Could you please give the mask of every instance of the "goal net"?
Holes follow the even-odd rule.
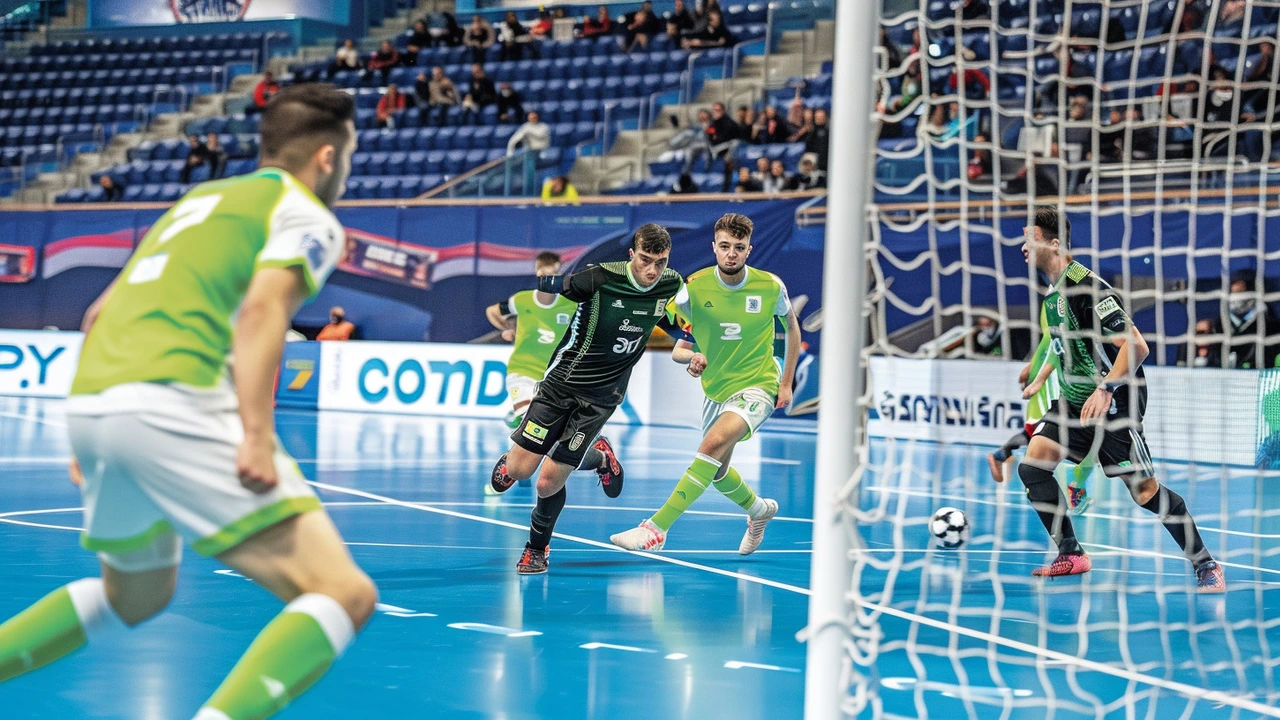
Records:
[[[857,470],[836,501],[853,547],[842,677],[845,716],[946,718],[1079,717],[1172,718],[1280,716],[1280,415],[1280,304],[1279,109],[1275,50],[1280,3],[1274,0],[1111,0],[921,0],[904,13],[882,13],[874,97],[875,182],[867,255],[865,425]],[[1183,498],[1208,550],[1226,572],[1226,594],[1199,595],[1192,566],[1157,515],[1136,505],[1125,483],[1094,469],[1084,484],[1092,504],[1071,522],[1094,567],[1084,575],[1046,580],[1029,574],[1057,554],[1019,479],[1017,461],[1004,484],[992,480],[986,456],[1023,428],[1030,409],[1020,375],[1039,343],[1047,282],[1023,257],[1024,228],[1045,204],[1071,220],[1070,253],[1112,287],[1146,342],[1144,433],[1156,478]],[[970,537],[960,549],[943,549],[930,540],[929,519],[942,506],[960,508],[970,521]],[[1058,476],[1066,497],[1069,465]]]

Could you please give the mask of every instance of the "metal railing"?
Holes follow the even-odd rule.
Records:
[[[540,195],[541,189],[537,184],[537,151],[521,150],[514,154],[493,160],[464,173],[423,194],[421,198],[521,197]],[[493,193],[491,186],[500,184],[502,189]]]

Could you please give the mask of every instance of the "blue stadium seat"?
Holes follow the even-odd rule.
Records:
[[[385,175],[403,175],[411,171],[407,164],[408,160],[408,153],[399,151],[389,153],[387,157]]]
[[[442,150],[428,151],[425,165],[423,171],[429,174],[440,174],[444,172],[444,163],[447,157],[447,152]]]
[[[443,170],[444,174],[452,176],[460,174],[466,170],[466,159],[467,155],[465,151],[453,150],[448,153],[443,164]]]
[[[368,161],[366,167],[366,174],[372,176],[381,176],[387,174],[387,170],[388,152],[377,151],[369,154]]]

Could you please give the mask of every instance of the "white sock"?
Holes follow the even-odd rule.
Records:
[[[216,709],[205,707],[200,710],[194,718],[193,720],[231,720],[231,718],[224,713]]]
[[[87,640],[91,642],[106,633],[128,628],[109,603],[102,578],[87,578],[70,583],[66,587]]]
[[[344,608],[334,598],[318,593],[309,593],[300,596],[285,606],[284,613],[292,612],[308,614],[316,620],[330,642],[336,661],[344,652],[354,639],[355,629],[351,619]]]
[[[765,503],[765,499],[758,495],[748,512],[749,517],[756,518],[763,514],[766,511],[767,507]]]

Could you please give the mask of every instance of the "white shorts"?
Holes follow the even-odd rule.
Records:
[[[740,416],[748,426],[748,432],[741,440],[749,439],[772,414],[775,406],[776,398],[758,387],[751,387],[732,395],[722,403],[718,403],[709,398],[704,399],[702,422],[702,428],[704,435],[709,431],[721,414],[730,413]]]
[[[509,373],[506,377],[506,386],[513,408],[518,404],[525,403],[527,409],[527,403],[531,401],[535,394],[535,389],[538,381],[526,376],[513,373]]]
[[[81,545],[100,554],[107,563],[127,572],[176,565],[180,558],[179,534],[201,555],[213,556],[230,549],[253,534],[297,514],[320,509],[321,504],[294,461],[277,445],[275,464],[280,483],[271,491],[260,496],[240,486],[235,458],[244,435],[234,396],[229,389],[207,390],[149,383],[134,383],[113,387],[97,395],[71,396],[67,406],[71,445],[83,472],[84,531]]]

